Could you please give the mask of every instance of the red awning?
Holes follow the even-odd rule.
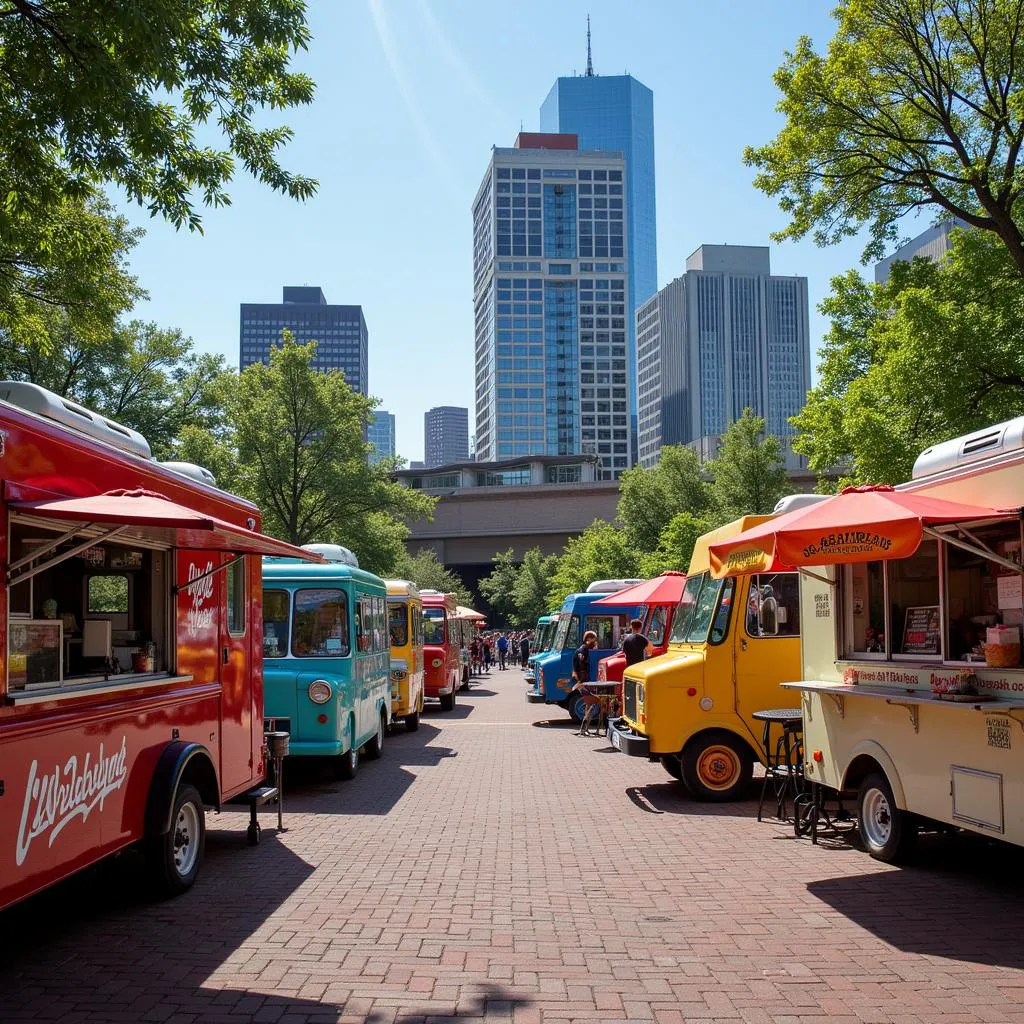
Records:
[[[851,487],[821,502],[783,514],[727,540],[709,545],[711,572],[717,578],[771,570],[905,558],[915,553],[925,533],[934,527],[1018,517],[1019,510],[1007,511],[950,501],[914,493],[897,491],[889,486]]]
[[[10,511],[66,525],[70,529],[78,523],[116,529],[118,541],[129,541],[133,538],[170,547],[299,558],[313,562],[323,562],[320,556],[285,542],[176,503],[159,494],[143,490],[119,490],[87,497],[8,502]]]
[[[677,571],[668,571],[659,576],[608,595],[594,602],[593,606],[612,607],[633,607],[641,605],[677,605],[681,599],[686,580],[685,574]]]

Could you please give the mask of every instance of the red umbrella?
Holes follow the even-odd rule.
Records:
[[[659,576],[608,595],[594,602],[593,606],[610,607],[632,607],[641,605],[678,604],[681,598],[686,579],[685,574],[677,571],[667,571]]]
[[[850,487],[825,500],[776,517],[730,539],[709,545],[712,575],[719,577],[795,568],[905,558],[915,553],[925,533],[932,535],[934,526],[1017,517],[1018,511],[999,510],[896,490],[890,486]]]

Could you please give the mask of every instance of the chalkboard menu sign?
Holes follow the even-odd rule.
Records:
[[[62,622],[58,620],[22,620],[12,619],[9,623],[9,648],[8,685],[11,692],[34,686],[59,685],[62,679]]]
[[[940,654],[941,619],[939,606],[921,606],[907,608],[902,649],[902,654]]]

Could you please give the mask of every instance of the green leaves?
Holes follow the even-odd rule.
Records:
[[[765,433],[765,421],[747,408],[741,418],[730,425],[721,439],[717,458],[708,464],[707,471],[713,476],[712,501],[721,523],[743,515],[770,513],[779,499],[788,492],[787,479],[783,462],[784,450],[779,439]]]
[[[1019,415],[1024,397],[1024,285],[1006,248],[991,235],[980,232],[954,232],[952,249],[939,264],[924,259],[895,264],[886,285],[868,285],[856,273],[835,279],[823,309],[832,316],[832,326],[824,341],[819,384],[810,391],[805,409],[792,421],[801,434],[793,447],[808,457],[812,469],[843,468],[851,482],[894,484],[909,479],[916,456],[929,445]]]
[[[880,257],[898,236],[898,219],[911,211],[927,205],[1001,238],[1020,273],[1024,273],[1024,245],[1019,227],[1022,174],[1019,155],[1024,138],[1024,116],[1018,79],[1024,56],[1024,38],[1020,30],[1024,8],[1020,0],[927,0],[913,5],[903,0],[842,0],[834,13],[838,28],[824,55],[817,53],[808,37],[801,38],[774,77],[786,125],[769,144],[746,149],[744,162],[759,169],[754,185],[777,200],[790,221],[775,239],[813,237],[819,245],[830,245],[867,227],[869,234],[864,260]]]
[[[490,605],[498,622],[517,628],[529,628],[535,625],[537,619],[548,611],[548,593],[550,578],[560,560],[555,556],[544,556],[538,547],[525,552],[521,563],[516,563],[514,549],[495,554],[493,559],[494,569],[488,576],[481,579],[479,585],[480,592]]]

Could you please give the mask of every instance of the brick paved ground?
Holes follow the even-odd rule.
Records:
[[[575,737],[560,710],[526,706],[518,669],[488,677],[449,715],[429,714],[418,733],[391,736],[382,762],[365,763],[355,781],[341,784],[309,770],[291,787],[285,835],[268,830],[256,850],[244,846],[244,816],[233,812],[211,820],[207,862],[195,890],[177,901],[148,903],[130,859],[65,885],[0,916],[0,1019],[133,1022],[398,1022],[500,1020],[528,1024],[572,1021],[839,1022],[1024,1022],[1024,896],[1018,851],[966,839],[929,840],[917,868],[890,869],[843,845],[814,849],[777,822],[756,823],[753,802],[714,808],[687,801],[659,766],[613,753],[603,740]]]

